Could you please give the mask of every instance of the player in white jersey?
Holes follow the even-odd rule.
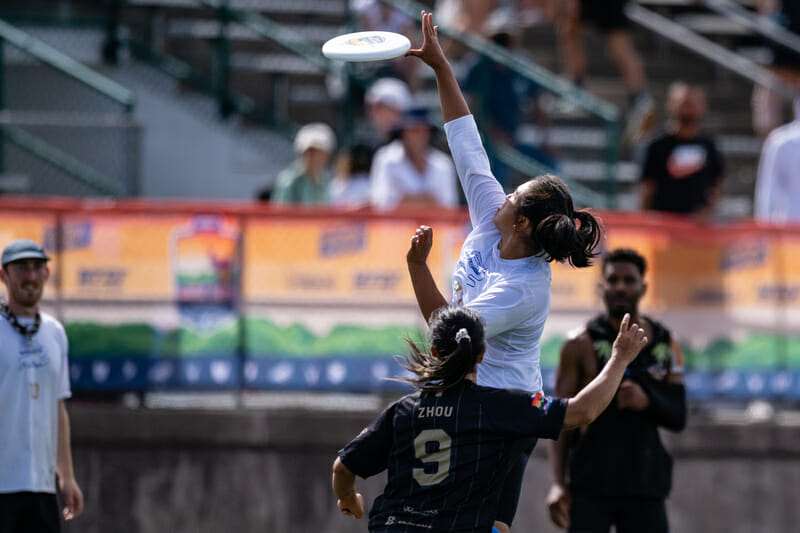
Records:
[[[453,303],[463,305],[479,312],[486,324],[486,354],[478,369],[478,383],[485,386],[519,389],[533,393],[542,391],[542,379],[539,365],[540,339],[550,304],[551,261],[567,261],[575,267],[588,267],[601,237],[601,226],[589,211],[575,209],[567,187],[559,178],[551,175],[538,176],[522,184],[508,196],[492,174],[477,128],[448,61],[441,49],[431,15],[423,12],[423,46],[407,53],[420,58],[435,71],[447,138],[467,200],[473,229],[464,243],[453,278]],[[412,238],[407,260],[412,282],[421,311],[427,321],[435,310],[449,304],[436,286],[426,262],[432,243],[432,229],[422,225]],[[500,527],[509,528],[514,515],[527,459],[535,444],[533,440],[506,482],[497,517]]]

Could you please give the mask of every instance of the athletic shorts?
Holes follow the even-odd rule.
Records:
[[[0,533],[60,533],[60,517],[56,495],[51,493],[29,492],[18,492],[14,493],[0,493]]]
[[[668,525],[664,499],[639,499],[605,498],[593,497],[583,493],[572,492],[571,496],[570,521],[569,533],[609,533],[612,523],[615,527],[616,533],[668,533]]]
[[[629,21],[624,11],[628,0],[580,0],[581,20],[586,22],[590,22],[603,32],[608,32],[620,29],[625,29],[629,27]]]
[[[516,460],[512,469],[507,476],[503,486],[496,517],[496,520],[503,522],[510,527],[513,521],[517,508],[521,492],[521,488],[525,470],[530,456],[536,444],[537,439],[529,439],[526,443],[525,447]]]

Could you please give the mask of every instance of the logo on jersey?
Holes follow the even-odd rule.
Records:
[[[26,339],[28,338],[22,340],[19,353],[19,370],[31,368],[40,368],[46,366],[50,363],[50,357],[46,354],[42,345],[36,339]]]
[[[549,408],[553,401],[552,397],[544,395],[542,392],[537,392],[536,394],[531,396],[531,405],[536,408],[542,411],[546,412]]]
[[[464,284],[474,288],[478,283],[486,278],[488,271],[483,265],[483,261],[481,253],[475,250],[470,250],[464,254],[463,258],[459,260],[456,269],[456,274],[463,270],[464,280]]]

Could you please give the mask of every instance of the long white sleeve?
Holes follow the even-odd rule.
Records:
[[[482,144],[478,130],[472,115],[468,115],[446,123],[444,127],[450,149],[463,190],[466,198],[473,227],[477,226],[494,216],[497,210],[505,202],[505,194],[502,187],[494,177],[491,171],[487,154]]]

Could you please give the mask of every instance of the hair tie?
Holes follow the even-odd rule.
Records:
[[[471,341],[471,338],[466,328],[463,328],[459,329],[455,336],[456,343],[460,343],[461,340],[464,339]]]

